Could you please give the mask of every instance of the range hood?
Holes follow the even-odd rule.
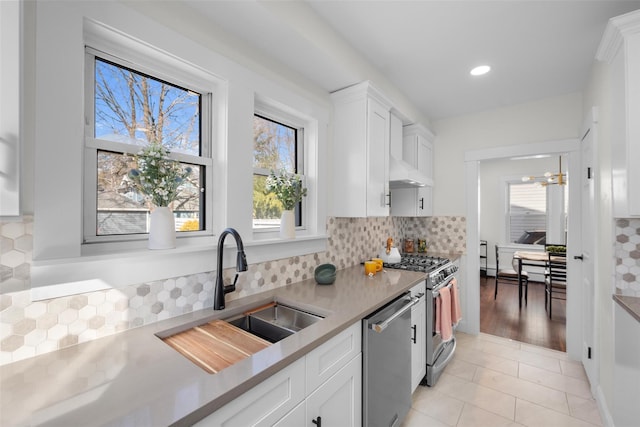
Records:
[[[389,164],[390,171],[389,176],[389,186],[391,189],[398,188],[410,188],[423,187],[427,185],[433,185],[433,180],[427,177],[418,170],[405,161],[398,159],[391,154]]]

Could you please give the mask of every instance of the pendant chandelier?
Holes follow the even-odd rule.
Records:
[[[558,173],[547,172],[542,176],[526,176],[522,177],[522,182],[532,182],[538,184],[542,186],[555,185],[565,185],[567,182],[566,178],[566,174],[562,172],[562,159],[559,155],[559,168]]]

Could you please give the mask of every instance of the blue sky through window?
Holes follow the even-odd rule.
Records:
[[[200,110],[201,96],[194,92],[109,62],[96,57],[95,67],[95,137],[114,141],[144,145],[153,140],[161,140],[164,145],[171,150],[200,156]]]

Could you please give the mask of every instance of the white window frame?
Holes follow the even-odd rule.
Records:
[[[310,138],[314,138],[311,129],[313,126],[313,120],[305,117],[271,100],[256,95],[254,102],[254,114],[256,114],[291,127],[297,129],[298,133],[297,160],[297,166],[298,172],[301,176],[303,184],[307,189],[307,196],[302,199],[301,206],[302,213],[301,218],[301,225],[296,227],[296,235],[302,235],[308,232],[312,219],[314,215],[311,211],[313,204],[309,201],[315,199],[315,190],[314,186],[310,184],[307,173],[310,160],[308,154],[310,151]],[[254,228],[252,222],[253,238],[258,241],[277,238],[279,231],[279,227],[275,227]],[[252,177],[256,170],[252,167]],[[268,174],[270,171],[262,171]]]
[[[213,93],[210,83],[197,76],[197,70],[190,70],[186,65],[176,68],[170,58],[151,58],[142,54],[137,50],[131,50],[124,47],[108,47],[114,54],[86,45],[85,52],[85,122],[83,210],[83,252],[89,254],[97,254],[112,250],[120,250],[130,248],[143,248],[148,238],[148,234],[104,235],[98,236],[96,232],[97,166],[97,151],[102,150],[126,153],[135,153],[140,149],[136,145],[98,139],[94,138],[95,58],[100,58],[116,64],[187,89],[199,93],[201,97],[200,119],[201,123],[201,156],[179,153],[171,153],[170,157],[175,160],[205,167],[204,182],[201,182],[205,199],[203,220],[204,230],[177,234],[177,240],[186,245],[203,236],[213,236],[213,156],[213,120],[212,103]],[[98,46],[101,42],[94,41]]]

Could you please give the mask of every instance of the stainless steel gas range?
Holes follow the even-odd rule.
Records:
[[[436,331],[436,305],[440,290],[445,287],[450,287],[458,267],[448,259],[419,254],[404,254],[399,263],[385,263],[383,268],[423,272],[427,275],[426,280],[426,293],[425,297],[427,310],[426,323],[426,345],[427,373],[421,384],[430,386],[434,385],[447,364],[452,359],[456,346],[455,331],[452,339],[444,343],[440,333]]]

